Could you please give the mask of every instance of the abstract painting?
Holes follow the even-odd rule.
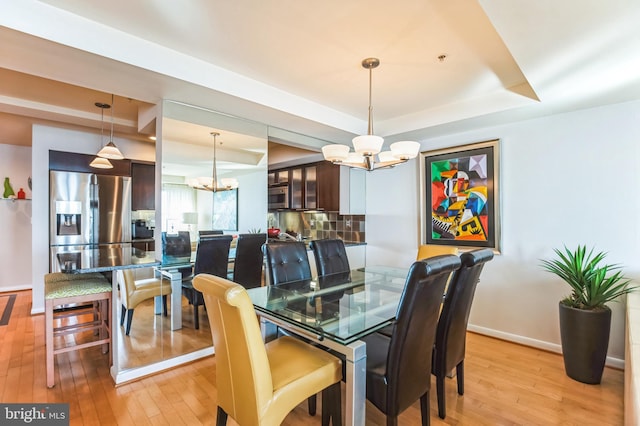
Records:
[[[238,189],[230,189],[232,190],[221,191],[213,193],[213,229],[222,230],[227,230],[231,231],[238,230]]]
[[[421,153],[421,240],[422,244],[448,245],[471,248],[489,247],[499,252],[499,228],[498,166],[499,160],[498,139],[479,143],[440,150]]]

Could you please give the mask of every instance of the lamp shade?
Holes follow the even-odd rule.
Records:
[[[353,138],[352,142],[354,146],[355,151],[359,154],[364,155],[374,155],[380,152],[384,141],[383,137],[372,135],[361,135]]]
[[[123,155],[112,141],[107,144],[99,151],[97,155],[102,158],[117,160],[125,159]]]
[[[413,141],[401,141],[390,144],[390,147],[394,157],[402,160],[406,160],[414,158],[418,155],[420,147],[420,143]]]
[[[397,162],[398,158],[396,158],[392,151],[383,151],[378,153],[378,161],[382,163],[387,162],[394,161],[392,162]]]
[[[346,160],[344,160],[344,163],[351,164],[360,164],[364,162],[364,156],[355,152],[350,152],[348,155]]]
[[[238,187],[238,183],[237,179],[233,178],[221,178],[220,181],[222,187],[227,188],[236,188]]]
[[[337,162],[341,162],[346,160],[348,156],[350,148],[346,145],[338,144],[329,144],[331,145],[326,145],[322,147],[322,152],[325,160],[330,161]]]
[[[90,167],[102,169],[109,169],[113,168],[113,165],[107,158],[97,157],[91,161],[90,166]]]
[[[183,212],[182,217],[183,215],[183,223],[188,224],[197,224],[198,222],[198,213],[196,212]]]
[[[197,179],[199,186],[204,187],[213,187],[213,178],[209,177],[198,177]]]

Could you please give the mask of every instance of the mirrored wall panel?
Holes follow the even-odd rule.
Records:
[[[152,366],[163,361],[179,359],[185,362],[213,353],[211,334],[206,310],[202,299],[192,286],[191,279],[193,275],[197,251],[202,235],[221,234],[228,237],[229,256],[219,260],[228,271],[232,271],[237,236],[244,233],[267,232],[267,126],[186,104],[164,101],[157,124],[157,148],[155,170],[155,210],[141,210],[136,213],[132,226],[136,227],[136,221],[149,232],[157,259],[163,261],[160,268],[137,271],[136,279],[160,279],[162,295],[142,303],[135,309],[129,334],[125,335],[126,325],[120,328],[118,338],[120,343],[119,368],[123,370]]]

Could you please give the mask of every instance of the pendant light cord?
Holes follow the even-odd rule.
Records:
[[[372,69],[374,69],[370,67],[369,70],[369,97],[368,118],[368,135],[373,135],[372,110],[373,112],[372,101]]]
[[[211,135],[213,136],[214,140],[214,147],[213,151],[214,153],[213,158],[213,162],[212,179],[213,177],[212,186],[214,192],[217,191],[218,187],[217,175],[216,156],[216,148],[217,142],[216,138],[219,134],[215,132],[212,132]]]
[[[114,110],[114,96],[112,92],[111,99],[111,127],[110,138],[110,142],[113,142],[113,134],[114,116],[113,118]]]

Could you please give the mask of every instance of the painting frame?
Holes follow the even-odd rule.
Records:
[[[238,231],[238,188],[227,190],[213,192],[212,226],[215,229],[226,231]]]
[[[491,248],[496,253],[500,253],[501,234],[500,195],[500,139],[494,139],[485,141],[435,150],[420,152],[420,244],[428,244],[454,246],[462,250],[468,250],[480,248]]]

